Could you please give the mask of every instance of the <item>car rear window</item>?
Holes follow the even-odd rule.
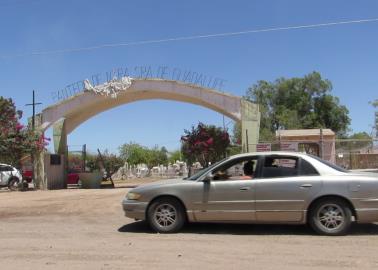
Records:
[[[324,164],[330,167],[335,170],[346,173],[349,172],[349,171],[339,166],[328,161],[322,159],[318,157],[313,155],[308,155],[315,159]]]
[[[307,161],[303,159],[301,159],[300,174],[301,175],[305,176],[308,175],[319,175],[318,171]]]

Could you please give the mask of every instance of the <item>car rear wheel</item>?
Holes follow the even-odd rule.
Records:
[[[350,208],[348,204],[342,200],[334,198],[336,199],[327,199],[319,201],[315,206],[310,212],[309,222],[311,227],[318,233],[324,235],[345,235],[349,230],[351,226],[352,220],[352,213]]]
[[[14,191],[18,189],[19,179],[16,177],[14,177],[10,179],[8,183],[8,189],[12,191]]]
[[[173,198],[161,198],[154,201],[148,209],[147,215],[147,219],[149,224],[154,231],[161,233],[174,233],[180,230],[183,226],[185,222],[185,217],[184,210],[180,202]]]

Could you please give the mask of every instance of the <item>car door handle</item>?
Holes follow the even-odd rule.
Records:
[[[250,190],[250,187],[244,187],[240,188],[240,191],[246,191]]]
[[[312,184],[303,184],[299,187],[304,188],[311,188],[312,186]]]

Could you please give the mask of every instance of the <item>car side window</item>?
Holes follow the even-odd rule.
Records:
[[[307,161],[303,159],[301,159],[300,166],[300,172],[299,174],[303,176],[310,176],[319,175],[318,171]]]
[[[214,181],[237,180],[249,180],[254,178],[254,174],[256,170],[257,164],[257,157],[250,157],[241,159],[231,161],[224,165],[216,169],[212,172]]]
[[[13,171],[13,168],[9,166],[0,166],[0,171],[5,172],[9,171]]]
[[[298,158],[294,157],[274,156],[266,156],[262,168],[262,172],[261,177],[264,178],[287,177],[297,176],[298,174]]]

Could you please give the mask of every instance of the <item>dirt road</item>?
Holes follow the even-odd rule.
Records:
[[[354,226],[351,236],[339,237],[322,237],[313,235],[311,230],[303,226],[224,225],[196,224],[186,226],[182,233],[170,235],[153,234],[144,222],[136,222],[123,216],[120,203],[127,191],[124,187],[117,189],[87,190],[73,189],[69,190],[17,192],[0,191],[0,269],[152,269],[311,269],[378,269],[378,224]]]

